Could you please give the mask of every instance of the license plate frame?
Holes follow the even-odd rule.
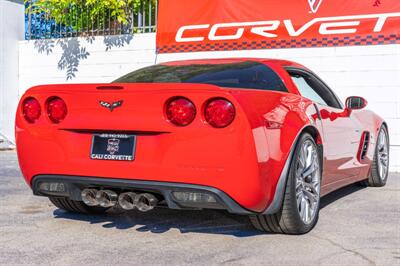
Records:
[[[137,137],[136,135],[105,133],[101,134],[93,134],[92,138],[90,154],[90,159],[94,160],[115,161],[135,161],[135,156]]]

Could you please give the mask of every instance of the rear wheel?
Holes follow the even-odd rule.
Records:
[[[276,233],[297,234],[301,234],[309,232],[316,224],[318,219],[320,200],[320,185],[321,175],[320,158],[317,146],[310,134],[304,133],[300,138],[296,146],[293,157],[290,164],[290,168],[282,207],[278,213],[270,215],[254,215],[250,217],[252,224],[259,230]]]
[[[108,208],[89,206],[85,204],[81,201],[74,201],[67,198],[51,197],[49,197],[49,199],[57,208],[70,212],[80,213],[87,214],[101,214],[105,212]]]
[[[387,130],[385,126],[382,126],[379,133],[377,140],[376,148],[375,150],[374,159],[372,163],[371,170],[368,180],[369,186],[377,187],[381,187],[385,185],[387,181],[389,169],[389,139]]]

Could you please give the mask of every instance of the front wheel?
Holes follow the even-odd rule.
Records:
[[[304,133],[298,141],[291,161],[283,203],[279,212],[271,215],[254,215],[250,217],[252,224],[259,230],[276,233],[297,234],[303,234],[308,232],[314,227],[317,222],[318,218],[320,203],[320,195],[321,169],[320,158],[317,146],[314,140],[310,134]]]
[[[389,170],[389,138],[387,130],[385,126],[381,126],[377,140],[376,147],[370,173],[368,180],[369,186],[376,187],[381,187],[385,185],[387,181]]]

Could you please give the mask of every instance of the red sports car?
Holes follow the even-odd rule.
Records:
[[[107,84],[45,85],[29,89],[21,99],[16,118],[16,137],[19,160],[23,175],[35,195],[46,196],[56,206],[67,211],[86,213],[102,213],[113,207],[129,210],[149,211],[155,207],[164,205],[172,209],[223,209],[235,214],[248,215],[255,228],[266,231],[293,234],[301,234],[310,231],[317,222],[321,196],[351,183],[362,181],[372,186],[384,186],[388,176],[389,154],[389,141],[387,124],[377,114],[364,109],[368,102],[360,97],[349,97],[344,105],[327,85],[309,69],[297,63],[281,60],[240,58],[184,61],[164,63],[137,70]]]

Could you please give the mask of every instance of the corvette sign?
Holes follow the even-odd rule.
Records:
[[[196,0],[194,5],[192,1],[176,0],[161,0],[157,34],[157,49],[159,53],[168,53],[202,51],[215,51],[259,49],[336,46],[357,45],[371,45],[400,43],[400,0],[367,0],[359,1],[337,0],[287,0],[282,2],[267,0]]]

